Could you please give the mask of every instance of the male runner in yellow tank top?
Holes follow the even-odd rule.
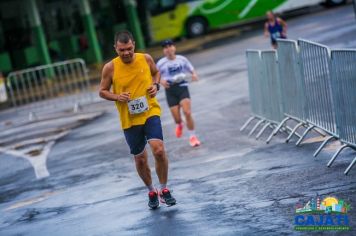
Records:
[[[121,124],[127,142],[134,157],[137,171],[149,191],[149,200],[148,204],[150,208],[154,209],[159,206],[159,200],[167,205],[173,205],[177,202],[172,196],[167,187],[168,171],[168,160],[165,153],[160,116],[161,111],[159,103],[155,97],[159,89],[160,75],[151,56],[147,54],[134,53],[135,43],[131,33],[127,31],[116,33],[114,47],[118,56],[103,66],[99,95],[103,98],[115,102],[117,108],[120,116]],[[148,141],[155,159],[156,172],[161,186],[159,191],[152,185],[151,171],[148,164],[148,155],[145,147]],[[112,92],[109,90],[113,87]]]

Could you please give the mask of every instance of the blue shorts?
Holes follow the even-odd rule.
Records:
[[[147,143],[147,141],[154,139],[163,140],[161,121],[159,116],[152,116],[147,119],[145,124],[143,125],[139,125],[133,126],[127,129],[124,129],[124,133],[126,140],[126,141],[130,148],[130,153],[134,155],[138,155],[142,153],[144,150]]]

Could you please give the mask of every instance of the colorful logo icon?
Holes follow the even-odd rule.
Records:
[[[296,209],[296,213],[312,213],[310,214],[317,213],[342,213],[346,214],[350,209],[350,205],[345,202],[344,200],[338,199],[335,197],[327,197],[322,200],[318,195],[316,198],[313,198],[309,201],[302,207],[298,204],[297,203]]]
[[[304,204],[300,203],[297,203],[295,213],[296,213],[294,222],[295,226],[295,230],[301,231],[320,230],[350,230],[348,214],[351,208],[350,204],[347,204],[344,200],[329,196],[322,198],[319,196],[314,197],[316,198],[312,198]]]

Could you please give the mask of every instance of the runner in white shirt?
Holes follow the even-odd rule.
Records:
[[[183,133],[183,129],[184,125],[181,116],[181,108],[184,114],[187,128],[188,129],[190,146],[194,147],[199,146],[200,142],[195,133],[194,128],[194,121],[191,112],[191,101],[188,88],[188,83],[187,79],[190,75],[193,81],[197,81],[198,77],[194,68],[188,59],[180,55],[176,55],[176,48],[172,40],[166,40],[162,42],[163,52],[165,56],[157,62],[157,67],[161,75],[161,83],[165,90],[167,101],[172,115],[176,124],[176,128],[175,132],[177,137],[180,138]]]

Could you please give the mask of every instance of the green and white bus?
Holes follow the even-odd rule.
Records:
[[[148,0],[150,34],[151,40],[155,42],[170,38],[175,38],[183,36],[193,37],[205,34],[208,30],[226,27],[241,23],[262,19],[267,11],[271,10],[276,13],[280,13],[300,8],[323,3],[330,5],[337,5],[344,4],[347,0]]]

